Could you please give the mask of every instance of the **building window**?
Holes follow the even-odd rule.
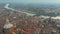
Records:
[[[42,32],[40,33],[42,34],[46,34],[46,32],[44,31]]]
[[[51,32],[51,34],[56,34],[53,32]]]
[[[51,34],[55,34],[56,32],[54,29],[51,33]]]

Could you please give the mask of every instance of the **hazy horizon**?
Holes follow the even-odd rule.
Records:
[[[20,3],[53,3],[60,4],[60,0],[0,0],[0,2],[12,2],[17,3],[15,2]]]

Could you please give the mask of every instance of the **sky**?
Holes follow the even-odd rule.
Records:
[[[43,2],[54,3],[60,3],[60,0],[0,0],[0,2],[18,2],[29,3],[39,3]]]

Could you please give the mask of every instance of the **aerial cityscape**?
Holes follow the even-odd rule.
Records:
[[[56,1],[52,0],[45,0],[47,1],[43,0],[44,1],[40,0],[34,0],[36,1],[31,0],[27,1],[29,0],[20,0],[16,1],[18,0],[14,1],[15,0],[11,1],[13,0],[6,1],[8,0],[1,1],[3,0],[0,0],[0,34],[60,34],[60,5],[59,0],[54,0]]]

